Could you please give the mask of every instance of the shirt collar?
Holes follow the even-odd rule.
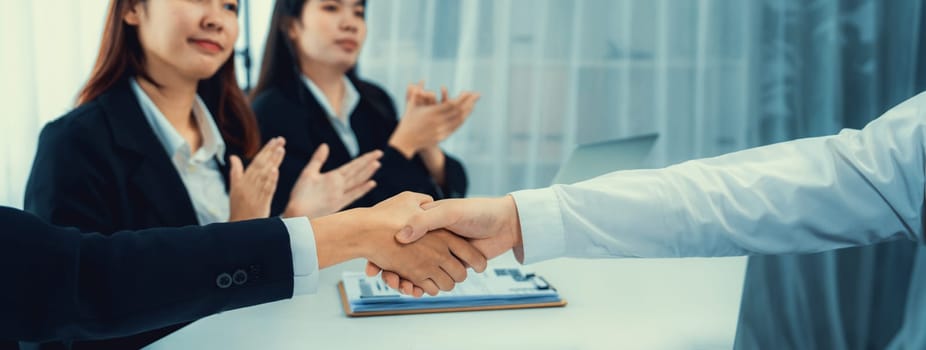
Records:
[[[343,77],[345,89],[344,98],[342,102],[341,115],[335,115],[333,106],[329,103],[327,98],[318,86],[310,79],[306,76],[302,74],[302,79],[309,90],[322,107],[329,119],[336,120],[344,124],[349,125],[349,120],[350,116],[356,108],[359,103],[360,98],[359,93],[356,88],[346,76]]]
[[[179,134],[140,86],[135,79],[131,79],[131,85],[147,121],[167,153],[172,158],[178,154],[183,154],[192,159],[202,161],[214,158],[223,166],[224,160],[226,145],[216,124],[211,114],[201,98],[197,95],[192,111],[200,130],[203,140],[203,146],[194,154],[190,154],[190,147],[187,141]]]

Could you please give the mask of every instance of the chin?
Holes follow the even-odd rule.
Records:
[[[192,77],[195,77],[199,80],[204,80],[212,78],[219,70],[221,67],[221,65],[217,65],[213,63],[209,64],[193,65],[187,66],[187,74]]]
[[[214,77],[218,70],[219,69],[216,69],[212,70],[197,70],[191,71],[189,72],[189,76],[194,77],[198,80],[207,80],[213,77]]]
[[[346,72],[357,65],[357,60],[346,60],[344,61],[340,61],[335,64],[335,65],[337,68]]]

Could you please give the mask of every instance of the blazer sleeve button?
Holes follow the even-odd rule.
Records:
[[[241,285],[247,282],[248,278],[248,274],[243,270],[238,269],[233,275],[233,280],[236,285]]]
[[[232,283],[232,277],[227,273],[223,273],[219,275],[218,275],[216,279],[216,283],[218,287],[224,289],[230,287]]]

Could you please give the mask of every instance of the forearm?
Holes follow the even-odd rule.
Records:
[[[363,236],[365,231],[360,213],[370,209],[364,208],[357,208],[311,220],[311,224],[315,237],[319,269],[321,269],[350,260],[368,256],[369,247]]]
[[[102,308],[90,318],[89,329],[99,327],[134,334],[133,328],[150,329],[195,320],[220,312],[290,298],[293,290],[293,268],[289,235],[279,219],[266,219],[239,223],[121,233],[108,240],[84,239],[81,250],[83,271],[100,271],[96,276],[83,276],[85,282],[79,284],[81,291],[75,294],[88,297],[84,300],[89,304],[108,299],[116,306],[109,308]],[[89,334],[86,338],[105,338]],[[100,295],[112,295],[112,298],[99,298]]]
[[[859,135],[852,131],[839,136],[802,140],[749,150],[715,158],[688,162],[664,169],[618,172],[574,185],[559,186],[527,193],[537,198],[517,202],[523,216],[550,221],[541,226],[523,222],[526,260],[540,260],[556,256],[607,257],[674,257],[796,253],[814,252],[868,244],[904,237],[917,239],[922,205],[922,140],[893,140],[889,133],[877,132],[878,126]],[[544,244],[539,257],[531,253],[531,240],[536,237],[555,243]],[[531,209],[540,200],[552,202],[542,209]]]
[[[391,137],[387,143],[388,145],[396,150],[407,160],[412,159],[418,151],[418,149],[415,145],[405,138],[400,134],[393,133],[392,137]]]
[[[427,147],[418,153],[430,175],[437,185],[441,187],[444,187],[446,183],[446,163],[447,161],[446,156],[439,146]]]
[[[85,234],[52,227],[27,214],[4,210],[0,214],[8,228],[7,242],[18,242],[1,250],[0,261],[9,266],[20,266],[12,277],[13,283],[0,300],[16,301],[5,305],[0,338],[31,341],[101,339],[128,335],[200,318],[222,311],[288,298],[292,292],[292,266],[286,232],[279,220],[272,219],[244,223],[118,233],[109,237],[96,234]],[[240,270],[248,274],[246,281],[233,282],[225,288],[217,286],[217,277],[224,273],[233,275]]]

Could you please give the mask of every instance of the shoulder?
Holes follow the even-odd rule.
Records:
[[[105,112],[98,100],[93,100],[82,105],[55,119],[44,126],[41,132],[39,140],[40,147],[44,145],[55,146],[61,151],[66,151],[65,147],[73,149],[73,147],[89,147],[104,140],[104,134],[109,129],[105,117]]]
[[[360,95],[371,100],[388,102],[392,105],[392,99],[388,92],[380,86],[372,82],[360,79],[353,79],[352,82]]]
[[[269,112],[285,111],[289,109],[288,107],[296,103],[289,94],[286,94],[281,87],[274,86],[268,88],[253,98],[251,105],[252,108],[259,117],[266,114],[270,114]]]
[[[300,113],[303,109],[298,102],[291,95],[283,91],[281,87],[270,87],[254,97],[251,103],[252,108],[260,126],[264,127],[270,124],[274,125],[280,122],[288,120],[294,115]]]
[[[391,120],[397,118],[397,110],[392,98],[385,89],[374,83],[369,81],[358,79],[352,79],[352,82],[360,95],[362,99],[366,101],[382,115]]]

